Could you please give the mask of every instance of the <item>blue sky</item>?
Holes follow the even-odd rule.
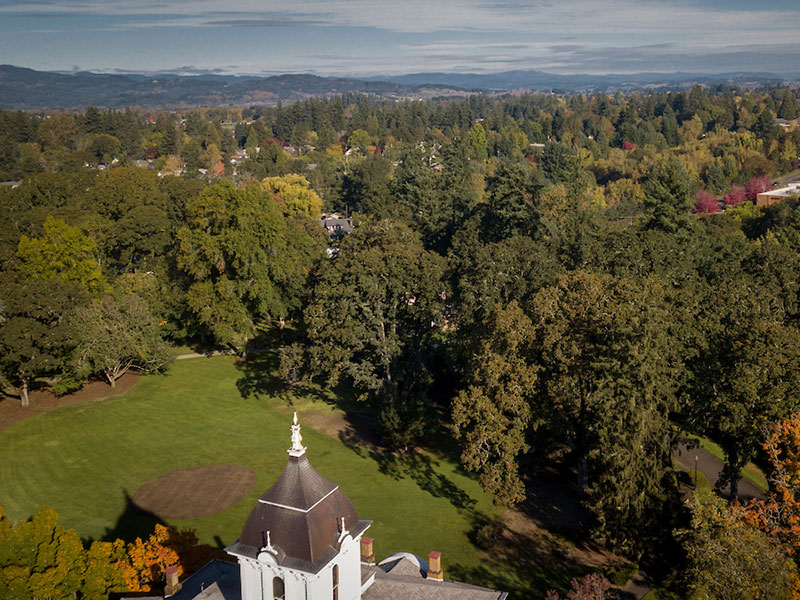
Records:
[[[514,69],[534,69],[557,73],[588,73],[768,71],[780,74],[800,74],[800,0],[749,1],[739,0],[297,0],[0,0],[0,62],[44,70],[213,72],[243,74],[269,74],[291,72],[358,76],[433,71],[486,73]]]

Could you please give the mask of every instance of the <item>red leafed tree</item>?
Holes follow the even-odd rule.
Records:
[[[626,150],[631,150],[635,147],[633,143],[629,141],[625,141],[622,145],[622,149],[628,151]]]
[[[747,200],[747,194],[744,188],[733,184],[723,198],[723,201],[726,207],[731,207],[736,206]]]
[[[795,413],[790,418],[778,423],[764,446],[772,468],[770,493],[766,501],[754,500],[744,508],[743,515],[746,520],[781,542],[787,552],[796,558],[800,556],[800,413]]]
[[[571,581],[571,588],[563,600],[604,600],[610,587],[610,582],[600,575],[593,573],[585,576],[581,579],[573,578]],[[560,596],[556,591],[551,589],[545,596],[545,600],[560,600]]]
[[[772,189],[771,179],[767,174],[756,176],[749,180],[745,186],[747,199],[751,201],[755,201],[758,194]]]
[[[719,212],[720,210],[719,204],[714,195],[704,190],[697,191],[694,213],[710,214]]]

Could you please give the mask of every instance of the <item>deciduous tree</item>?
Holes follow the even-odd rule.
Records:
[[[88,375],[102,374],[113,388],[118,379],[131,370],[143,372],[156,372],[165,368],[170,359],[169,347],[161,337],[157,318],[150,312],[146,303],[137,295],[129,293],[117,297],[109,295],[75,311],[73,326],[76,333],[76,347],[73,360],[77,371]]]
[[[712,214],[720,212],[719,203],[712,193],[700,189],[697,193],[694,208],[694,213],[707,214]]]
[[[127,590],[134,592],[148,592],[158,588],[165,580],[165,568],[174,565],[178,566],[178,575],[183,572],[178,553],[169,546],[170,529],[160,524],[156,524],[154,532],[145,540],[138,538],[127,546],[129,565],[125,573],[125,579]]]
[[[785,417],[797,407],[800,400],[800,333],[793,327],[784,324],[782,311],[760,290],[745,286],[746,282],[734,280],[726,284],[720,282],[710,289],[711,295],[708,300],[713,308],[700,322],[706,340],[697,361],[690,364],[693,375],[692,400],[687,406],[687,413],[700,428],[722,446],[726,461],[721,481],[731,483],[731,498],[737,497],[741,469],[752,459],[764,442],[764,432],[770,424]]]
[[[310,300],[304,311],[311,374],[325,377],[327,385],[335,386],[342,377],[348,377],[364,395],[378,402],[382,412],[391,418],[384,423],[388,437],[400,434],[419,423],[424,415],[408,408],[423,398],[427,383],[425,359],[432,336],[444,326],[445,285],[443,281],[444,262],[441,257],[424,249],[418,235],[401,221],[388,219],[363,225],[343,240],[337,254],[330,262],[319,265]]]
[[[746,522],[721,500],[709,494],[694,496],[691,504],[692,514],[691,527],[677,532],[687,555],[687,565],[684,576],[686,588],[690,598],[712,598],[718,600],[759,600],[767,598],[796,598],[800,588],[795,568],[791,561],[771,538]]]
[[[769,175],[763,174],[752,177],[746,184],[745,189],[748,201],[756,201],[757,195],[773,188],[771,182]]]
[[[32,383],[38,379],[52,380],[62,375],[70,354],[74,346],[74,335],[67,317],[69,312],[85,304],[89,296],[78,284],[65,282],[59,279],[41,280],[30,278],[16,272],[3,274],[0,289],[0,369],[5,380],[19,392],[22,406],[27,407],[29,403],[28,393]]]
[[[322,200],[316,192],[310,188],[308,180],[303,176],[295,174],[290,174],[280,177],[270,177],[263,180],[262,184],[275,195],[276,199],[283,209],[284,214],[288,216],[303,216],[319,220],[322,207]]]
[[[195,315],[199,331],[218,344],[238,346],[244,344],[254,333],[257,326],[271,319],[283,319],[299,306],[297,294],[301,293],[312,262],[322,256],[324,245],[322,230],[314,223],[315,230],[286,219],[274,198],[259,183],[238,189],[227,181],[208,187],[187,205],[188,224],[178,230],[177,266],[185,276],[188,309]]]
[[[105,287],[97,255],[97,247],[93,240],[82,233],[78,228],[68,225],[63,221],[48,217],[44,224],[44,235],[40,238],[30,238],[24,235],[20,238],[17,253],[20,264],[20,270],[29,277],[41,280],[57,278],[67,282],[77,283],[90,293],[95,294],[101,293]]]
[[[736,206],[747,200],[747,194],[744,188],[734,184],[723,197],[723,201],[726,208]]]
[[[525,489],[519,474],[518,457],[528,449],[526,437],[533,420],[532,404],[535,400],[536,365],[529,363],[535,341],[533,324],[515,301],[507,307],[499,307],[493,311],[485,325],[485,333],[479,342],[466,389],[462,390],[453,402],[452,415],[456,436],[462,440],[462,462],[469,470],[478,472],[482,486],[501,504],[514,504],[525,499]]]
[[[744,508],[743,513],[745,520],[780,542],[785,551],[795,558],[800,556],[800,413],[793,413],[791,416],[777,423],[766,440],[764,446],[770,466],[769,474],[770,490],[768,497],[764,500],[754,500]]]

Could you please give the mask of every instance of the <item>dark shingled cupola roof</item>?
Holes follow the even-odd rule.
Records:
[[[323,477],[310,463],[306,456],[295,415],[292,438],[293,446],[289,451],[290,457],[284,470],[273,486],[259,498],[258,502],[246,521],[239,540],[229,549],[236,554],[243,554],[255,557],[262,548],[271,547],[280,564],[308,571],[315,572],[331,559],[338,550],[342,528],[346,530],[354,537],[366,529],[370,522],[360,520],[352,503],[336,484]]]
[[[259,498],[260,502],[295,508],[299,510],[308,510],[333,491],[337,489],[338,485],[323,477],[310,463],[305,454],[299,457],[291,456],[284,470],[272,487]]]

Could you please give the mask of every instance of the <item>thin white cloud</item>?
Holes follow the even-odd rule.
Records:
[[[759,10],[736,10],[705,7],[689,0],[606,0],[601,2],[584,0],[539,1],[425,0],[275,0],[239,0],[232,11],[228,0],[181,0],[132,2],[128,0],[67,0],[58,2],[0,2],[0,12],[48,13],[53,12],[121,16],[143,16],[149,25],[162,24],[152,17],[169,16],[170,26],[189,27],[231,21],[231,26],[240,26],[249,19],[265,22],[313,22],[342,26],[369,27],[407,33],[421,33],[439,31],[486,31],[543,34],[553,35],[559,32],[588,35],[606,32],[623,37],[627,35],[687,38],[715,38],[720,34],[768,34],[787,41],[790,33],[795,35],[800,23],[800,9],[792,11],[771,9],[764,2]]]
[[[800,2],[794,10],[779,9],[765,0],[752,10],[712,7],[700,0],[409,0],[237,0],[234,6],[227,0],[27,0],[0,0],[0,20],[10,21],[5,15],[42,16],[41,22],[26,31],[6,31],[6,37],[23,39],[24,34],[62,28],[57,19],[71,15],[70,26],[85,23],[84,29],[75,28],[76,36],[88,30],[137,32],[148,29],[154,53],[160,52],[154,40],[169,40],[161,32],[165,29],[220,28],[252,40],[265,28],[264,39],[269,39],[270,31],[315,27],[345,27],[369,28],[364,35],[381,36],[382,45],[372,45],[367,54],[359,44],[359,34],[342,34],[342,48],[352,48],[352,53],[336,56],[312,35],[290,49],[264,45],[249,64],[236,64],[247,73],[298,71],[349,74],[403,73],[411,70],[492,71],[523,68],[569,72],[625,72],[629,70],[678,70],[704,63],[733,64],[737,57],[757,56],[757,64],[767,64],[770,53],[789,65],[797,52],[796,43],[800,22]],[[240,60],[220,45],[207,60]],[[191,49],[171,46],[166,46],[189,58],[172,57],[177,61],[192,60]],[[86,62],[82,55],[63,59]],[[131,64],[121,51],[115,58]],[[219,65],[202,63],[199,68],[214,68]],[[18,47],[10,40],[8,48]]]

